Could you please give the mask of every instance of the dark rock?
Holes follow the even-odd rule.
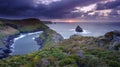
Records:
[[[1,50],[0,51],[0,55],[3,54],[5,53]]]
[[[40,45],[40,48],[42,48],[47,41],[48,38],[50,43],[51,42],[51,43],[56,43],[62,41],[64,38],[60,34],[56,32],[55,31],[53,32],[53,30],[50,29],[48,29],[49,30],[43,31],[43,33],[42,32],[44,38],[40,37],[35,38],[35,40],[39,46]],[[52,31],[51,33],[49,32],[48,31]],[[47,31],[47,32],[46,32]]]
[[[117,50],[119,49],[115,49],[117,45],[118,46],[120,43],[120,37],[118,36],[114,36],[111,42],[110,41],[109,49],[113,49]],[[119,48],[120,48],[120,47],[119,46]]]
[[[111,31],[111,32],[109,32],[105,34],[103,39],[99,39],[99,44],[100,46],[105,46],[107,43],[110,50],[119,50],[120,46],[118,46],[120,44],[120,31]],[[118,46],[118,47],[117,46]]]
[[[36,38],[35,39],[35,40],[40,47],[39,49],[41,49],[42,48],[44,44],[44,40],[38,37]]]
[[[9,55],[3,52],[5,51],[0,50],[0,59],[4,58],[8,56]]]
[[[75,30],[77,31],[75,32],[83,32],[82,28],[78,25]]]
[[[106,43],[107,44],[110,43],[108,42],[110,41],[105,38],[100,38],[98,41],[98,43],[100,47],[104,47]]]
[[[117,36],[120,37],[120,31],[115,31],[117,30],[113,31],[112,31],[105,34],[105,38],[110,41]]]
[[[120,31],[115,31],[117,30],[113,31],[112,31],[105,34],[105,38],[110,41],[109,48],[110,49],[114,49],[115,51],[115,46],[119,45],[120,43]]]
[[[3,49],[4,53],[10,53],[13,52],[9,49]]]

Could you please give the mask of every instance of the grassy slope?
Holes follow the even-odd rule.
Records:
[[[54,44],[54,42],[52,40],[53,34],[56,33],[58,33],[50,29],[46,29],[41,35],[40,33],[40,39],[46,40],[45,41],[44,45],[45,44],[44,46],[46,47],[52,44]]]
[[[31,53],[27,55],[21,56],[17,56],[9,57],[0,61],[0,67],[8,67],[6,66],[15,67],[76,67],[80,66],[85,67],[120,67],[120,52],[116,51],[111,51],[105,48],[102,48],[98,46],[96,42],[97,42],[97,38],[91,37],[82,37],[74,36],[69,39],[67,39],[61,42],[56,44],[52,44],[48,46],[47,46],[43,49],[33,53]]]
[[[38,19],[32,18],[28,18],[30,19],[17,20],[5,20],[5,24],[6,24],[15,28],[21,32],[28,32],[41,29],[44,29],[49,28]]]
[[[0,46],[1,46],[5,45],[2,43],[2,38],[6,36],[13,35],[19,33],[19,31],[9,26],[5,25],[4,25],[2,21],[0,21]]]

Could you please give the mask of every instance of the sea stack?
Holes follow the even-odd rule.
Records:
[[[77,32],[83,32],[82,28],[78,25],[75,30]]]

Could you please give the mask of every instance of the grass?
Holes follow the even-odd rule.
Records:
[[[45,41],[44,45],[45,43],[44,47],[45,45],[45,47],[50,45],[53,44],[52,38],[53,36],[53,34],[58,33],[50,29],[46,29],[41,35],[40,33],[40,39],[46,40]]]

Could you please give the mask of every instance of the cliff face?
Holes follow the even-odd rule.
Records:
[[[44,32],[40,35],[41,36],[35,39],[37,41],[38,45],[43,46],[41,47],[46,46],[47,46],[51,44],[57,43],[63,40],[63,37],[58,33],[50,29],[46,29],[45,31],[42,31]]]

